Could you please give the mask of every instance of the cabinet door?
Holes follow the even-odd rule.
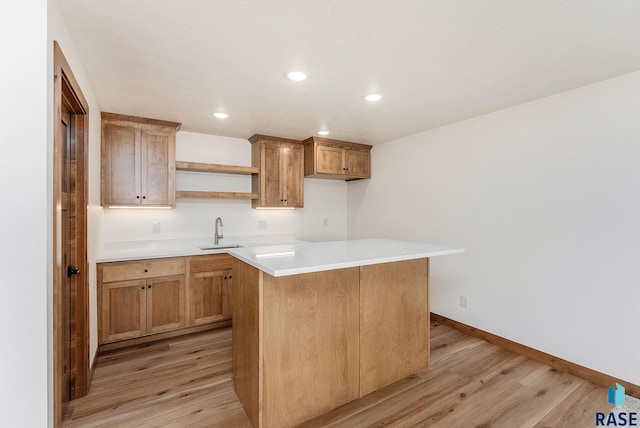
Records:
[[[185,288],[184,274],[164,277],[150,278],[146,280],[147,292],[147,333],[153,333],[183,327],[185,324],[185,303],[184,292]]]
[[[173,135],[170,133],[157,131],[142,130],[141,139],[141,184],[142,204],[153,205],[175,205],[175,160],[172,155],[175,151],[174,147],[175,143]]]
[[[141,200],[140,187],[140,164],[141,150],[140,145],[141,133],[139,129],[111,124],[104,124],[103,129],[102,162],[102,205],[131,205],[140,204]]]
[[[227,271],[223,270],[216,270],[218,271],[191,273],[190,284],[191,294],[190,298],[191,306],[190,315],[191,317],[190,324],[195,325],[207,323],[224,319],[228,317],[227,292],[226,282]]]
[[[274,142],[265,142],[262,151],[262,169],[261,174],[264,174],[262,185],[262,206],[275,207],[283,205],[281,173],[281,147],[280,143]]]
[[[283,191],[282,196],[284,201],[282,206],[302,208],[304,204],[303,181],[304,183],[304,148],[302,145],[290,144],[282,144],[281,152],[282,164],[281,178]]]
[[[136,337],[140,336],[146,333],[146,282],[143,280],[137,280],[106,283],[102,285],[101,324],[101,342],[106,342]]]
[[[345,149],[345,159],[346,175],[348,176],[362,178],[370,178],[370,153],[366,151],[353,150]]]
[[[233,279],[232,270],[227,270],[225,274],[227,279],[226,287],[227,291],[226,296],[227,294],[227,318],[230,319],[233,317],[233,313],[232,300],[231,294],[233,291]]]
[[[343,161],[344,149],[334,147],[318,145],[316,148],[316,173],[327,174],[344,174],[345,172],[343,169],[345,166]]]

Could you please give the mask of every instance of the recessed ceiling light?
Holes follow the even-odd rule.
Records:
[[[224,112],[216,112],[212,114],[217,118],[221,119],[225,119],[229,117],[229,114]]]
[[[308,73],[303,70],[292,70],[286,73],[287,78],[293,81],[302,81],[307,80],[309,76]]]
[[[330,134],[330,131],[326,130],[320,130],[322,131],[318,131],[317,134],[322,136],[326,136]]]
[[[371,102],[376,102],[382,99],[382,94],[378,93],[372,93],[365,96],[364,97],[365,100]]]

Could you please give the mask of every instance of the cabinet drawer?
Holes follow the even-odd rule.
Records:
[[[189,258],[190,273],[209,272],[231,269],[232,256],[225,254],[216,254],[214,255],[210,255],[194,256]]]
[[[120,262],[106,263],[102,265],[102,282],[104,283],[134,279],[147,278],[162,276],[185,274],[185,260],[182,256],[177,258],[153,259],[128,262]]]

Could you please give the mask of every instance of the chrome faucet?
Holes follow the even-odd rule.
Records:
[[[219,244],[219,239],[224,237],[223,234],[223,223],[221,217],[217,217],[215,221],[214,246]]]

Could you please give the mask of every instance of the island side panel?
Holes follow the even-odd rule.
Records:
[[[428,286],[429,258],[360,267],[360,299],[361,306],[360,329],[360,397],[398,380],[427,368],[429,363],[430,332],[429,293]]]
[[[358,398],[359,392],[359,267],[275,278],[264,273],[264,366],[264,396],[263,414],[265,427],[291,427]]]
[[[262,336],[261,332],[263,273],[257,269],[233,257],[232,266],[234,279],[230,294],[234,311],[234,316],[232,326],[232,363],[233,377],[236,394],[241,402],[249,419],[254,427],[258,428],[262,427],[262,364]]]

